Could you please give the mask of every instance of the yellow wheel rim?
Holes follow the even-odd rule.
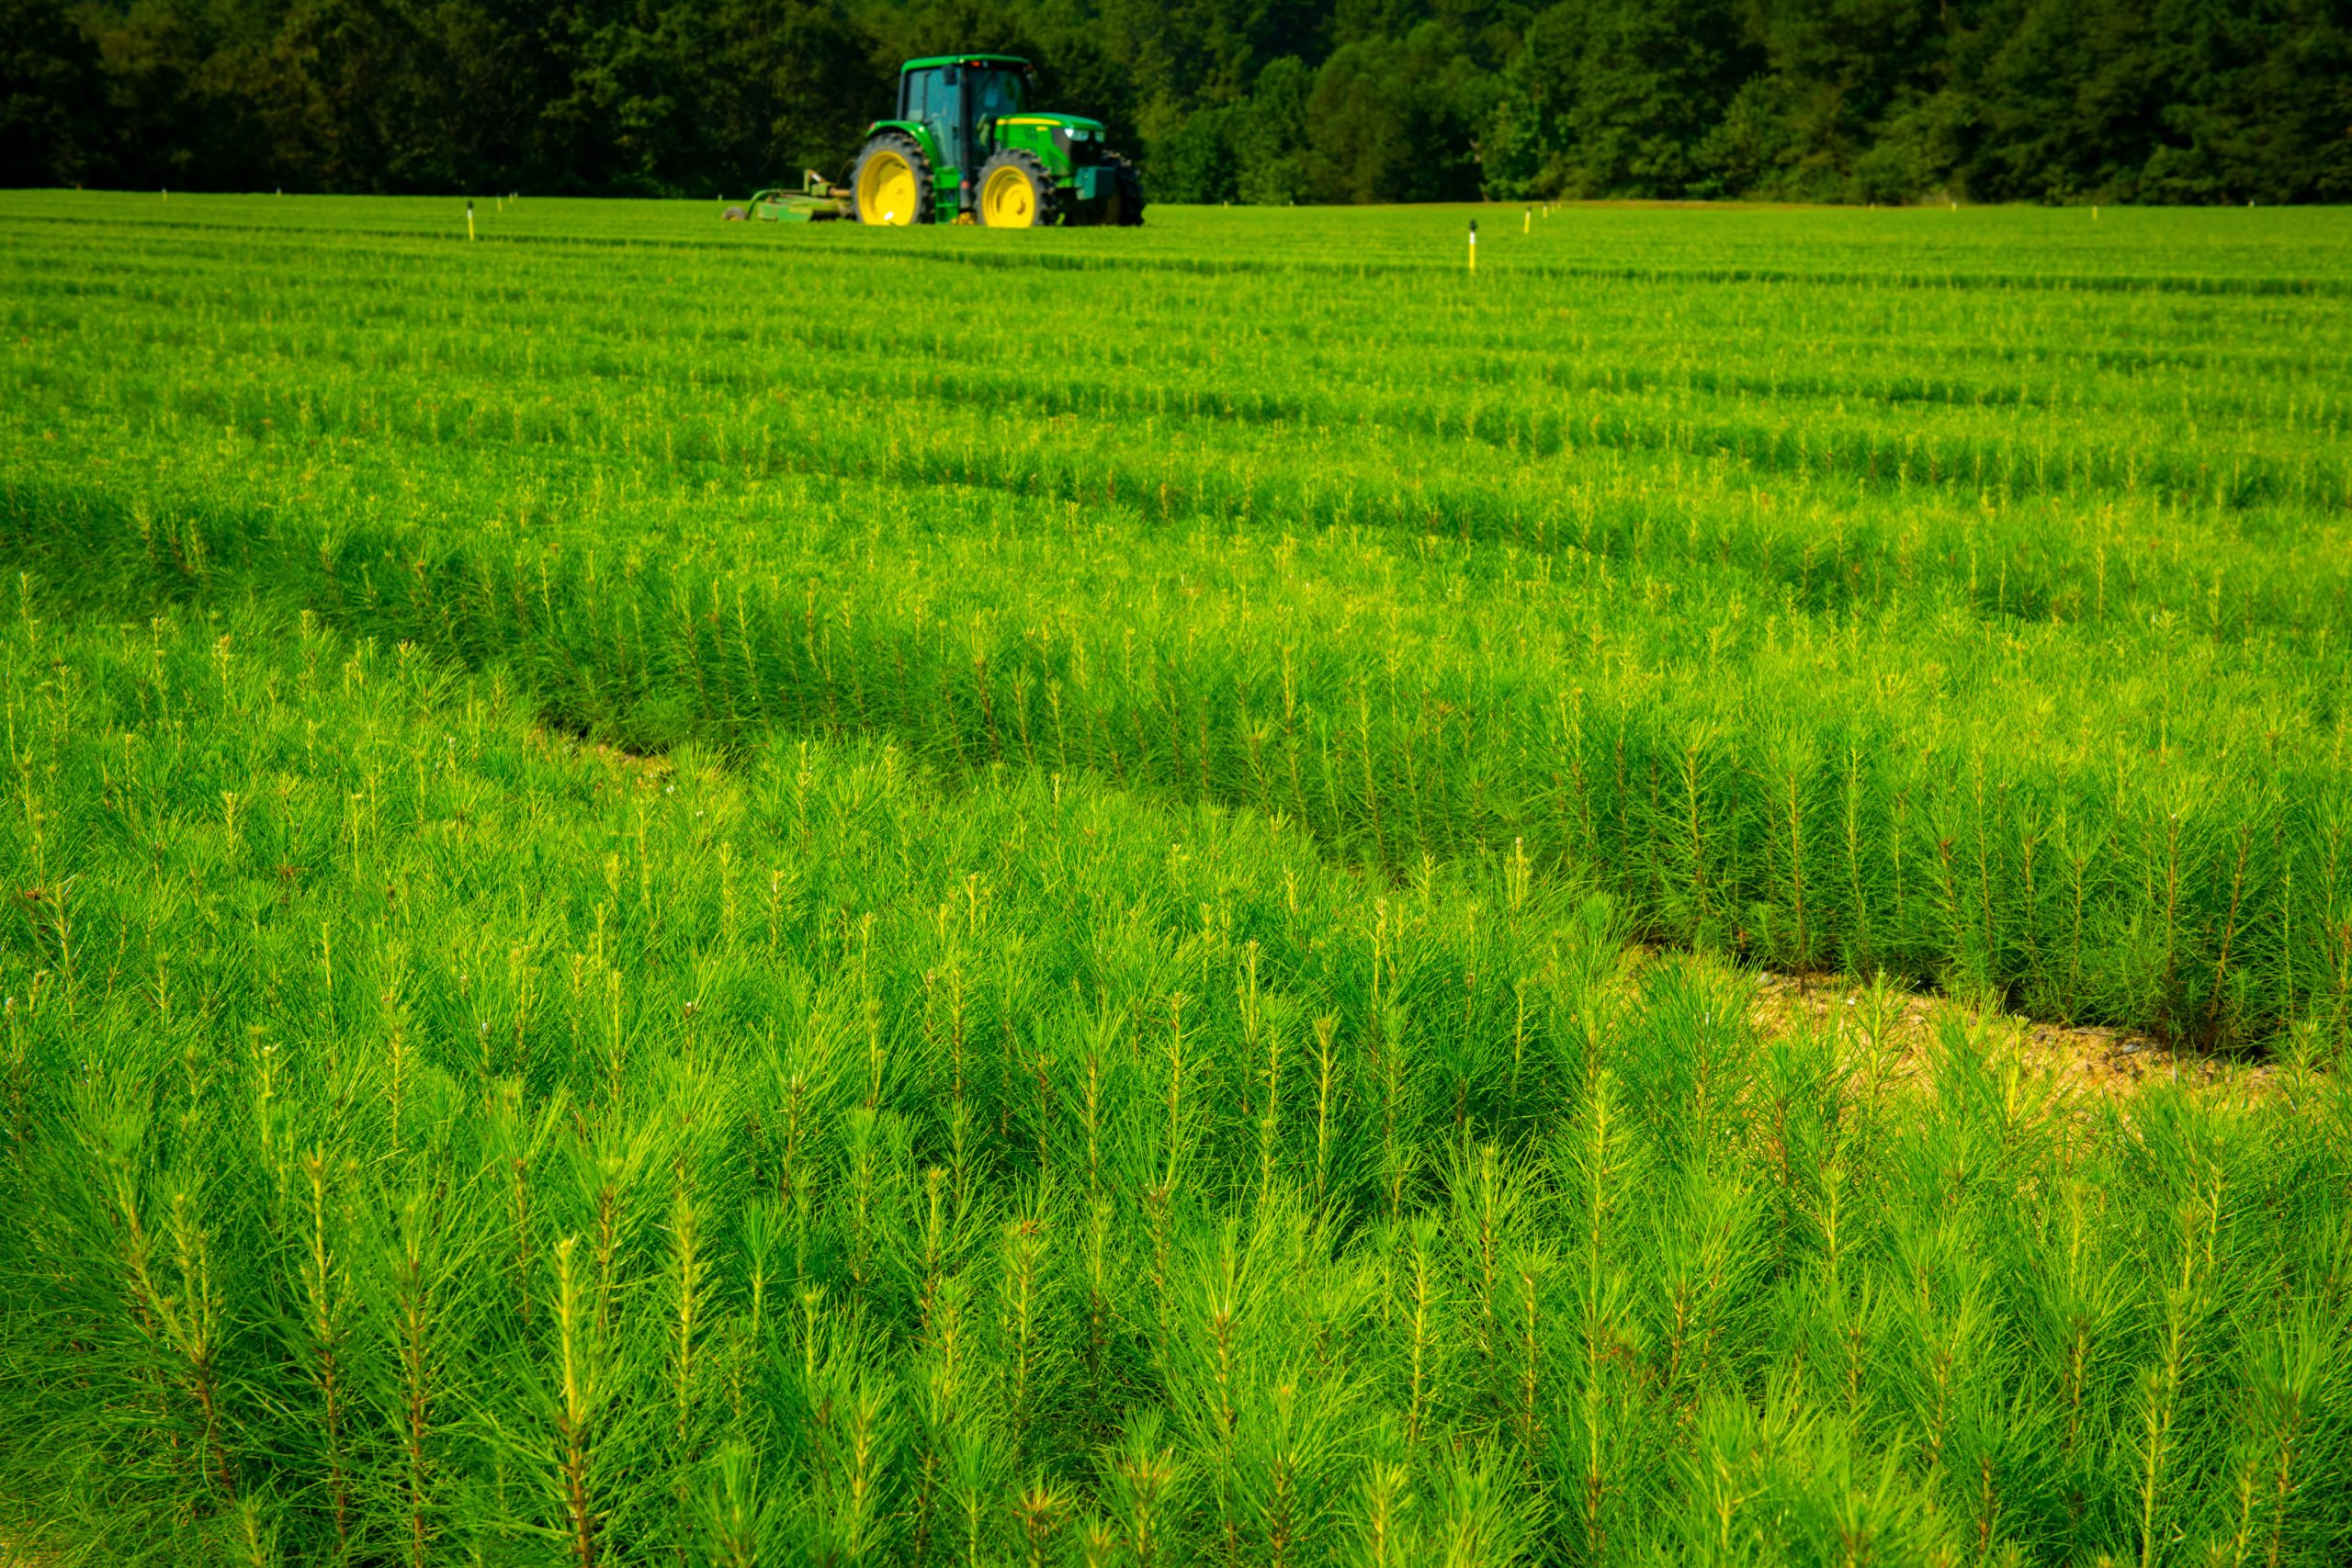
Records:
[[[1017,166],[1001,166],[988,176],[981,194],[981,209],[984,224],[993,227],[1025,227],[1035,225],[1038,204],[1036,191],[1027,173]]]
[[[859,217],[865,224],[903,226],[915,222],[919,209],[918,183],[912,167],[903,156],[892,151],[878,151],[867,159],[858,173],[856,196]]]

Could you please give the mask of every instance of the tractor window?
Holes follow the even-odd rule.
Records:
[[[958,159],[961,143],[958,100],[961,96],[954,68],[929,68],[902,74],[900,118],[921,124],[928,130],[942,156],[952,163]]]
[[[1023,85],[1020,73],[1009,71],[974,72],[972,80],[973,115],[975,122],[1020,112],[1023,106]]]

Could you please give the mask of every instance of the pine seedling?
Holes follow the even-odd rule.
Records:
[[[953,907],[942,905],[939,914],[940,942],[948,950],[944,965],[924,972],[923,1027],[934,1058],[945,1057],[949,1091],[945,1113],[951,1155],[949,1164],[958,1212],[970,1206],[969,1165],[973,1113],[968,1089],[968,1037],[967,999],[959,955],[949,931]]]
[[[1003,1226],[1000,1274],[1000,1337],[1006,1365],[1002,1393],[1012,1461],[1017,1466],[1028,1457],[1031,1429],[1042,1389],[1049,1377],[1053,1341],[1047,1287],[1050,1255],[1050,1221],[1034,1205]]]
[[[978,1422],[969,1422],[958,1427],[950,1438],[947,1460],[949,1487],[956,1511],[957,1559],[965,1568],[983,1568],[998,1560],[994,1548],[1001,1507],[999,1492],[1005,1457],[990,1441],[990,1434]]]
[[[843,1072],[841,1034],[820,1003],[813,1003],[787,1048],[771,1053],[769,1068],[781,1111],[783,1145],[778,1155],[776,1200],[790,1213],[801,1213],[811,1195],[808,1191],[811,1158],[808,1146],[831,1119],[831,1101]]]
[[[1660,1292],[1661,1389],[1672,1402],[1678,1440],[1689,1438],[1708,1400],[1716,1394],[1724,1358],[1723,1343],[1733,1298],[1763,1261],[1764,1249],[1755,1233],[1756,1195],[1733,1175],[1716,1173],[1701,1164],[1684,1169],[1678,1201],[1658,1213],[1657,1282]]]
[[[1261,1209],[1272,1201],[1276,1166],[1283,1140],[1282,1119],[1282,1058],[1285,1024],[1282,1010],[1278,1009],[1265,1022],[1261,1030],[1264,1049],[1263,1107],[1258,1128],[1258,1168],[1257,1201]],[[1257,951],[1254,942],[1250,948],[1252,985],[1254,990]]]
[[[1467,1292],[1469,1337],[1478,1358],[1479,1398],[1498,1418],[1512,1408],[1506,1344],[1514,1331],[1506,1324],[1512,1282],[1507,1276],[1505,1253],[1519,1241],[1531,1181],[1517,1161],[1507,1161],[1493,1144],[1484,1144],[1473,1153],[1456,1150],[1447,1188],[1452,1208],[1448,1225],[1459,1258],[1457,1269]]]
[[[868,1366],[872,1346],[858,1325],[824,1314],[817,1291],[804,1292],[802,1345],[791,1386],[788,1428],[806,1464],[789,1493],[786,1522],[794,1539],[808,1542],[820,1559],[849,1562],[869,1562],[888,1547],[887,1481],[899,1427],[893,1409],[900,1392],[895,1379],[875,1374]]]
[[[2057,1253],[2039,1273],[2041,1352],[2055,1391],[2059,1461],[2068,1486],[2066,1508],[2070,1536],[2081,1527],[2089,1501],[2086,1490],[2097,1438],[2097,1392],[2108,1365],[2117,1354],[2116,1337],[2127,1309],[2121,1269],[2098,1257],[2094,1210],[2105,1208],[2106,1196],[2083,1179],[2069,1179],[2062,1186]]]
[[[1014,1506],[1026,1568],[1044,1568],[1048,1559],[1048,1551],[1071,1503],[1068,1494],[1038,1475],[1023,1487],[1016,1499]]]
[[[1859,1008],[1855,1023],[1859,1032],[1868,1128],[1879,1126],[1884,1090],[1899,1058],[1900,1047],[1895,1030],[1903,1010],[1903,995],[1883,969],[1876,972],[1858,998]]]
[[[967,1445],[967,1409],[974,1396],[971,1336],[965,1318],[971,1282],[959,1274],[940,1280],[929,1303],[919,1344],[921,1359],[915,1401],[922,1450],[911,1513],[912,1553],[917,1561],[924,1559],[936,1534],[941,1533],[947,1503],[957,1483],[959,1457]]]
[[[1103,1495],[1134,1568],[1157,1568],[1170,1555],[1170,1521],[1180,1515],[1178,1491],[1185,1472],[1172,1448],[1162,1443],[1159,1413],[1146,1410],[1132,1416],[1118,1444],[1102,1456]]]
[[[0,999],[0,1015],[4,1015],[8,1040],[6,1091],[7,1096],[10,1154],[21,1173],[30,1156],[31,1058],[29,1034],[17,997],[11,995]]]
[[[1580,1384],[1578,1405],[1583,1436],[1577,1507],[1587,1552],[1597,1560],[1606,1549],[1604,1515],[1618,1486],[1607,1433],[1623,1423],[1606,1414],[1617,1369],[1631,1358],[1634,1326],[1628,1308],[1629,1282],[1616,1261],[1616,1213],[1623,1187],[1634,1166],[1634,1151],[1622,1120],[1615,1076],[1604,1066],[1592,1073],[1579,1122],[1563,1134],[1554,1154],[1579,1222],[1576,1309]]]
[[[949,1224],[944,1202],[946,1173],[936,1166],[925,1170],[923,1201],[920,1223],[917,1304],[919,1338],[930,1336],[934,1306],[948,1260]]]
[[[368,1252],[372,1321],[381,1325],[383,1341],[364,1359],[352,1357],[351,1369],[370,1373],[370,1396],[381,1407],[394,1461],[379,1477],[379,1506],[390,1508],[389,1527],[398,1561],[416,1568],[428,1562],[443,1532],[448,1500],[445,1476],[447,1382],[457,1346],[451,1320],[458,1308],[448,1298],[452,1269],[446,1231],[449,1217],[445,1201],[437,1192],[413,1190],[399,1198],[383,1233],[369,1238]]]
[[[1359,1491],[1354,1562],[1363,1568],[1401,1568],[1420,1560],[1420,1547],[1415,1525],[1415,1496],[1410,1484],[1410,1469],[1407,1464],[1376,1458],[1366,1466]]]
[[[900,1266],[915,1309],[914,1333],[918,1342],[927,1342],[941,1291],[994,1232],[988,1214],[956,1205],[949,1171],[936,1165],[922,1171],[921,1197],[908,1193],[909,1201],[892,1201],[891,1210],[910,1228],[889,1251],[889,1258]]]
[[[889,1052],[882,1026],[882,1003],[871,974],[871,944],[874,916],[869,912],[860,918],[860,953],[859,967],[861,1030],[865,1047],[865,1109],[878,1111],[884,1100],[889,1067]]]
[[[216,1277],[209,1234],[198,1224],[194,1206],[187,1192],[174,1192],[167,1226],[179,1288],[177,1293],[154,1301],[156,1315],[181,1365],[182,1375],[200,1422],[200,1453],[212,1484],[232,1504],[238,1499],[237,1470],[230,1452],[219,1363],[225,1302]]]
[[[645,1211],[645,1173],[653,1163],[662,1125],[651,1117],[632,1130],[609,1117],[596,1127],[594,1142],[576,1142],[571,1150],[571,1171],[585,1234],[575,1233],[587,1250],[580,1262],[586,1266],[593,1329],[599,1344],[615,1344],[626,1269],[636,1252],[636,1236],[649,1217]]]
[[[703,1380],[703,1340],[713,1305],[710,1297],[710,1258],[704,1233],[706,1207],[697,1194],[687,1152],[682,1149],[673,1158],[673,1196],[666,1230],[667,1250],[663,1277],[669,1309],[667,1358],[676,1462],[683,1468],[690,1464],[700,1425],[699,1401]]]
[[[281,1231],[287,1221],[295,1159],[284,1145],[288,1135],[282,1122],[277,1085],[278,1050],[275,1044],[263,1044],[258,1026],[249,1031],[250,1055],[255,1079],[252,1107],[253,1122],[262,1167],[269,1179],[268,1217],[273,1231]]]
[[[265,1507],[260,1498],[249,1496],[239,1500],[234,1509],[235,1550],[243,1568],[277,1568],[282,1562],[279,1524],[275,1509]]]
[[[1054,1150],[1057,1100],[1054,1072],[1057,1058],[1046,1046],[1042,1030],[1032,1036],[1024,1066],[1031,1087],[1035,1171],[1040,1179],[1049,1179],[1054,1171]],[[1008,1037],[1012,1033],[1010,1011],[1006,1022]]]
[[[1402,1007],[1391,1007],[1383,1010],[1377,1050],[1382,1103],[1382,1179],[1385,1217],[1394,1224],[1404,1214],[1406,1190],[1418,1161],[1418,1148],[1400,1122],[1409,1111],[1408,1099],[1412,1086],[1406,1043],[1407,1016]]]
[[[1078,1559],[1082,1568],[1111,1568],[1118,1559],[1121,1543],[1120,1528],[1111,1519],[1100,1514],[1089,1515],[1080,1526],[1078,1538]]]
[[[701,1496],[701,1532],[703,1546],[714,1568],[758,1568],[774,1534],[775,1498],[759,1486],[755,1456],[752,1450],[737,1443],[724,1445],[709,1462]]]
[[[2340,1329],[2333,1335],[2308,1303],[2289,1320],[2258,1337],[2253,1349],[2245,1411],[2245,1499],[2233,1559],[2253,1558],[2269,1568],[2307,1560],[2306,1543],[2315,1539],[2307,1492],[2328,1454],[2341,1455],[2344,1446],[2340,1432],[2332,1442],[2316,1416],[2316,1401],[2332,1378],[2340,1378],[2344,1357]]]
[[[1758,1517],[1774,1481],[1780,1450],[1788,1438],[1802,1435],[1791,1430],[1792,1416],[1776,1390],[1767,1392],[1765,1410],[1759,1411],[1742,1396],[1713,1395],[1702,1408],[1696,1419],[1693,1444],[1682,1462],[1679,1493],[1685,1510],[1680,1521],[1688,1560],[1720,1565],[1747,1560],[1752,1542],[1762,1545]]]
[[[1521,1560],[1530,1536],[1532,1521],[1523,1497],[1518,1494],[1484,1446],[1460,1448],[1448,1457],[1442,1472],[1442,1512],[1435,1551],[1427,1558],[1449,1568],[1503,1568]]]
[[[1952,1506],[1940,1507],[1933,1517],[1951,1533],[1966,1540],[1969,1556],[1981,1562],[1997,1561],[2005,1552],[2015,1553],[2032,1529],[2032,1516],[2045,1500],[2049,1478],[2039,1464],[2049,1447],[2052,1417],[2029,1389],[2015,1382],[2012,1363],[1997,1333],[1987,1330],[1980,1338],[1986,1350],[1979,1365],[1969,1368],[1947,1450],[1948,1481],[1942,1491]]]
[[[379,1000],[382,1009],[385,1052],[386,1108],[390,1130],[390,1157],[396,1167],[403,1157],[404,1109],[416,1067],[416,1049],[410,1037],[404,992],[407,981],[407,956],[399,942],[389,942],[380,955],[385,987]]]
[[[1245,1247],[1238,1219],[1229,1219],[1195,1239],[1196,1252],[1181,1280],[1177,1341],[1169,1348],[1169,1383],[1177,1416],[1196,1451],[1204,1451],[1216,1508],[1221,1560],[1230,1562],[1238,1559],[1243,1515],[1239,1445],[1242,1406],[1250,1394],[1248,1346],[1254,1337],[1262,1286],[1254,1234]]]
[[[596,1324],[578,1235],[566,1235],[554,1250],[556,1365],[554,1427],[559,1529],[567,1560],[576,1568],[594,1568],[601,1559],[604,1517],[597,1499],[596,1450],[607,1394],[605,1359]],[[423,1568],[422,1535],[411,1568]]]
[[[492,1117],[492,1145],[505,1191],[505,1271],[518,1325],[526,1337],[532,1332],[532,1313],[537,1305],[532,1286],[537,1269],[537,1225],[532,1200],[532,1166],[552,1134],[563,1096],[551,1097],[536,1125],[527,1127],[522,1113],[522,1085],[512,1078],[502,1083]]]
[[[1507,1427],[1532,1476],[1540,1480],[1546,1472],[1546,1458],[1551,1427],[1546,1368],[1551,1359],[1545,1315],[1550,1283],[1559,1266],[1556,1254],[1544,1243],[1513,1242],[1503,1254],[1511,1354]]]
[[[1158,1188],[1172,1198],[1181,1190],[1200,1113],[1191,1100],[1192,1079],[1197,1071],[1197,1063],[1190,1054],[1191,1040],[1184,1026],[1183,1010],[1189,998],[1182,992],[1173,992],[1166,999],[1168,1027],[1162,1043],[1163,1087],[1161,1096],[1164,1117],[1160,1136],[1162,1166]]]
[[[1418,1450],[1442,1372],[1442,1314],[1445,1304],[1438,1262],[1438,1246],[1442,1234],[1435,1218],[1418,1215],[1406,1223],[1402,1231],[1407,1252],[1404,1296],[1398,1318],[1404,1336],[1408,1382],[1403,1431],[1408,1450]]]
[[[1272,1568],[1292,1568],[1320,1539],[1331,1487],[1330,1469],[1351,1416],[1328,1383],[1302,1384],[1295,1371],[1284,1371],[1271,1388],[1259,1388],[1243,1413],[1238,1475],[1255,1528],[1249,1558]]]
[[[848,1214],[844,1263],[849,1276],[851,1295],[862,1308],[866,1303],[876,1274],[876,1247],[881,1201],[880,1174],[885,1136],[875,1111],[863,1106],[845,1111],[842,1117],[842,1145],[847,1167],[846,1180]]]
[[[1905,1483],[1903,1473],[1906,1456],[1899,1444],[1884,1448],[1872,1464],[1863,1458],[1862,1429],[1849,1422],[1825,1422],[1817,1438],[1819,1489],[1826,1494],[1824,1558],[1834,1568],[1865,1568],[1883,1562],[1932,1562],[1933,1531],[1927,1528],[1928,1514]]]
[[[353,1492],[347,1450],[348,1390],[344,1356],[354,1297],[349,1264],[337,1247],[345,1224],[342,1201],[330,1202],[329,1184],[332,1179],[339,1189],[356,1174],[347,1162],[341,1168],[331,1167],[324,1154],[314,1146],[300,1157],[305,1245],[297,1269],[302,1301],[301,1333],[307,1343],[307,1369],[318,1395],[326,1462],[326,1486],[337,1554],[349,1551]]]
[[[744,1302],[744,1332],[747,1346],[756,1353],[763,1353],[774,1329],[769,1298],[775,1280],[775,1246],[781,1224],[774,1204],[763,1198],[755,1198],[741,1210],[739,1239]]]
[[[2159,1552],[2159,1522],[2168,1508],[2179,1443],[2180,1405],[2207,1303],[2206,1281],[2199,1268],[2201,1235],[2209,1222],[2208,1208],[2193,1198],[2178,1209],[2181,1258],[2177,1278],[2163,1291],[2161,1325],[2155,1361],[2141,1368],[2136,1381],[2133,1458],[2136,1475],[2133,1499],[2140,1568],[2153,1568]]]
[[[1815,1296],[1815,1315],[1827,1338],[1815,1355],[1819,1371],[1834,1382],[1834,1400],[1846,1420],[1860,1430],[1874,1414],[1880,1381],[1874,1374],[1885,1333],[1890,1296],[1870,1274],[1850,1285],[1831,1275],[1815,1274],[1806,1282]]]
[[[1111,1236],[1115,1215],[1108,1198],[1093,1200],[1087,1215],[1082,1263],[1086,1283],[1086,1340],[1082,1355],[1087,1377],[1088,1416],[1090,1430],[1098,1434],[1106,1418],[1109,1399],[1107,1358],[1112,1344],[1113,1318],[1111,1267]]]
[[[1339,1019],[1328,1014],[1316,1017],[1314,1024],[1317,1089],[1316,1152],[1312,1194],[1313,1205],[1318,1213],[1325,1212],[1329,1201],[1334,1138],[1333,1116],[1336,1110],[1338,1057],[1334,1043]]]
[[[1094,1206],[1103,1201],[1102,1147],[1111,1073],[1118,1055],[1116,1045],[1125,1028],[1125,1012],[1111,1007],[1106,1000],[1099,1006],[1089,1025],[1080,1064],[1081,1075],[1080,1122],[1084,1136],[1088,1205]]]
[[[1154,1185],[1142,1191],[1142,1201],[1148,1235],[1148,1281],[1154,1314],[1154,1331],[1148,1348],[1153,1363],[1166,1372],[1168,1358],[1176,1339],[1172,1251],[1173,1222],[1171,1193],[1164,1185]]]
[[[1894,1299],[1899,1323],[1909,1331],[1913,1416],[1925,1484],[1933,1489],[1942,1484],[1952,1427],[1970,1379],[1988,1371],[1982,1363],[1991,1317],[1982,1285],[1946,1218],[1939,1229],[1907,1240],[1903,1260],[1911,1276],[1911,1291]]]
[[[862,1374],[846,1404],[842,1424],[843,1469],[840,1529],[844,1562],[854,1565],[868,1562],[888,1550],[885,1482],[897,1438],[897,1422],[892,1413],[896,1388],[880,1379]]]

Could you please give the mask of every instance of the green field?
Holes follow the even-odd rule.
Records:
[[[1158,209],[1139,231],[722,226],[711,206],[545,201],[428,201],[0,195],[0,544],[9,757],[0,1211],[0,1544],[106,1563],[668,1563],[2341,1562],[2352,1551],[2352,214],[2323,210]],[[2020,1047],[2015,1020],[2116,1030],[2256,1072],[2095,1096]],[[1827,1021],[1758,1018],[1756,970],[1822,987]],[[1953,1000],[1909,1032],[1905,989]]]

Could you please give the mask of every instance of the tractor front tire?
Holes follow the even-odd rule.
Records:
[[[1139,173],[1129,160],[1117,154],[1107,154],[1103,162],[1114,170],[1114,185],[1104,219],[1105,223],[1116,226],[1138,226],[1143,223],[1146,200]]]
[[[910,138],[898,132],[883,132],[870,139],[855,159],[850,182],[853,215],[859,223],[874,226],[902,226],[933,221],[933,173],[920,146]]]
[[[1057,214],[1057,193],[1041,161],[1026,152],[1011,149],[997,152],[982,165],[978,179],[978,210],[981,223],[989,227],[1033,227],[1052,224]]]

